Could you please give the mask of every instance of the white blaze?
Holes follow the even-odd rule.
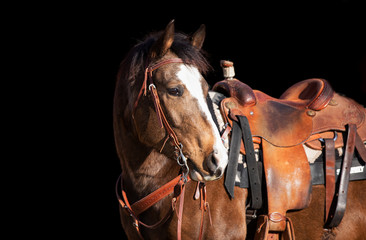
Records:
[[[207,119],[211,127],[214,137],[214,147],[213,145],[214,157],[216,158],[219,167],[225,168],[228,162],[227,152],[221,140],[219,133],[209,110],[203,91],[202,85],[200,81],[202,77],[197,68],[190,66],[185,65],[181,65],[180,69],[177,73],[177,76],[182,82],[193,97],[197,100],[199,107],[203,114]]]

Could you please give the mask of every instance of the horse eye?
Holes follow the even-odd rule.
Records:
[[[168,89],[168,94],[172,95],[173,96],[182,96],[183,94],[183,88],[179,87],[174,87],[176,88],[168,88],[167,91]]]

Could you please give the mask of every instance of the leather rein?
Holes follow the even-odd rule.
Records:
[[[127,195],[123,188],[122,173],[117,180],[115,189],[117,198],[122,208],[126,210],[128,215],[133,219],[132,224],[136,230],[140,239],[144,239],[140,231],[140,225],[150,229],[155,229],[163,225],[171,216],[173,212],[177,209],[176,205],[179,204],[179,209],[177,213],[178,218],[177,231],[177,239],[181,239],[181,225],[182,225],[185,184],[190,181],[189,175],[189,168],[187,164],[187,159],[182,152],[183,146],[179,141],[176,134],[169,124],[161,106],[157,90],[152,77],[155,70],[164,65],[172,63],[183,63],[183,59],[177,58],[169,59],[160,61],[154,64],[150,64],[145,70],[144,76],[144,80],[134,105],[132,116],[134,120],[135,111],[142,96],[147,96],[147,89],[151,94],[155,109],[161,128],[166,128],[167,136],[160,151],[161,153],[168,139],[170,139],[175,149],[177,163],[182,168],[182,173],[169,182],[145,197],[137,201],[131,205],[128,200]],[[147,210],[155,204],[166,197],[171,194],[173,194],[171,207],[166,215],[160,220],[154,224],[150,225],[146,224],[139,220],[138,216]],[[200,198],[202,215],[201,220],[201,225],[199,238],[202,239],[203,219],[203,212],[209,210],[209,206],[206,200],[206,187],[204,183],[198,182],[195,197],[195,199]],[[121,190],[121,196],[119,193]]]

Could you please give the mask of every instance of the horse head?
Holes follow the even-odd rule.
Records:
[[[222,177],[228,161],[227,152],[222,142],[217,128],[210,113],[207,102],[209,86],[202,75],[210,68],[201,51],[205,36],[205,26],[203,25],[191,36],[174,32],[174,20],[167,25],[165,30],[155,35],[150,36],[147,40],[135,47],[130,53],[130,63],[136,65],[123,68],[130,74],[128,87],[131,91],[127,92],[130,100],[125,103],[130,106],[128,111],[124,113],[125,117],[132,117],[131,126],[140,143],[156,150],[170,158],[176,160],[178,151],[187,160],[190,176],[193,180],[202,181],[211,181]],[[140,67],[136,73],[136,66]]]

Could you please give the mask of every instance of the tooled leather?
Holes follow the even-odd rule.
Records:
[[[313,118],[313,135],[317,135],[319,137],[313,139],[309,139],[306,143],[307,146],[314,149],[319,150],[323,149],[321,142],[316,139],[320,138],[329,138],[334,135],[334,131],[338,131],[345,132],[345,125],[350,124],[355,124],[357,128],[357,132],[359,135],[362,141],[366,141],[366,109],[351,99],[341,96],[336,93],[333,98],[334,105],[329,105],[324,109],[316,113],[316,114]],[[344,140],[342,134],[338,134],[335,144],[335,148],[344,147]]]
[[[135,214],[137,216],[151,207],[156,203],[164,198],[170,194],[174,192],[174,188],[178,183],[181,177],[180,175],[160,188],[143,198],[136,202],[131,205],[131,208]]]

